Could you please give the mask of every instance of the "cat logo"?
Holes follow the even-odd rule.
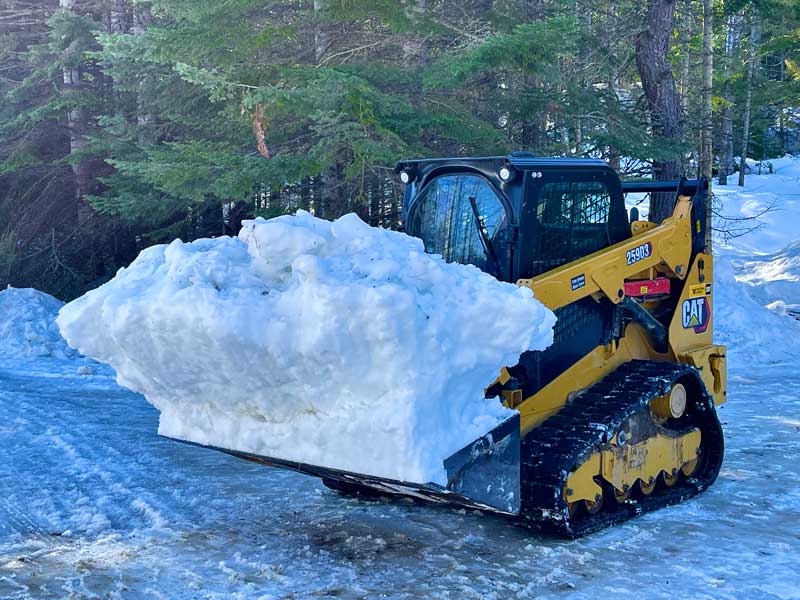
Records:
[[[692,329],[697,333],[704,333],[707,329],[710,317],[709,305],[706,297],[700,297],[698,298],[691,298],[684,301],[682,307],[682,325],[684,329]]]

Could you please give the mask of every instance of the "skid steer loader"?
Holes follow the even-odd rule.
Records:
[[[261,456],[222,450],[249,460],[321,477],[327,486],[346,493],[412,496],[429,501],[460,505],[508,515],[524,525],[573,538],[699,494],[716,479],[723,457],[723,437],[715,407],[726,400],[726,351],[712,340],[713,259],[707,248],[705,218],[708,189],[707,181],[624,183],[604,161],[591,159],[539,158],[524,152],[504,157],[414,160],[401,161],[395,169],[405,187],[404,218],[406,232],[423,240],[426,251],[442,255],[445,260],[474,265],[501,280],[527,287],[558,316],[552,347],[523,354],[516,365],[498,365],[499,377],[486,385],[486,401],[501,401],[518,413],[444,462],[448,485],[387,480]],[[626,212],[625,193],[670,193],[675,201],[674,214],[658,225]]]

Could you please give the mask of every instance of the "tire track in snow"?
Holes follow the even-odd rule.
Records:
[[[13,445],[16,449],[12,461],[0,461],[0,529],[6,535],[20,534],[35,545],[46,543],[52,530],[52,522],[41,515],[51,514],[52,504],[45,505],[43,510],[37,510],[35,515],[31,515],[31,508],[41,508],[32,504],[34,493],[26,484],[27,478],[19,479],[19,473],[34,474],[42,468],[42,463],[47,464],[53,461],[46,448],[39,448],[37,444],[44,426],[42,419],[43,411],[34,403],[27,402],[27,394],[19,391],[15,394],[8,390],[0,390],[0,401],[10,411],[17,412],[20,416],[16,419],[20,426],[13,433],[13,439],[2,441],[3,445]]]
[[[53,533],[62,533],[64,528],[74,529],[73,533],[97,534],[105,530],[166,529],[169,522],[163,516],[163,509],[142,486],[131,486],[130,461],[125,460],[121,451],[104,441],[97,433],[105,423],[97,423],[97,417],[111,407],[92,394],[52,394],[52,382],[45,382],[47,388],[41,389],[25,386],[0,391],[0,397],[13,411],[25,416],[26,426],[17,434],[26,451],[15,453],[15,464],[4,468],[10,482],[15,473],[36,473],[45,465],[58,465],[62,475],[59,481],[47,480],[47,490],[26,490],[36,499],[38,523],[29,516],[30,507],[20,502],[19,494],[3,494],[2,511],[7,515],[11,530],[26,534],[29,539],[46,540]],[[149,476],[143,480],[149,488],[154,483]],[[80,403],[85,405],[85,412],[77,408]]]
[[[147,550],[155,534],[161,542],[173,535],[163,514],[163,505],[153,500],[150,490],[158,490],[158,470],[153,470],[152,465],[126,460],[122,449],[131,445],[117,435],[103,435],[104,428],[114,431],[124,419],[124,403],[137,400],[136,396],[107,389],[103,392],[63,390],[51,379],[40,382],[32,378],[22,385],[4,379],[0,370],[0,406],[7,407],[6,413],[24,415],[8,445],[0,438],[1,445],[14,447],[13,462],[0,463],[0,544],[0,597],[96,597],[103,596],[119,568],[115,564],[125,563]],[[14,576],[28,571],[37,584],[32,587]],[[96,574],[104,571],[111,573],[99,580]]]

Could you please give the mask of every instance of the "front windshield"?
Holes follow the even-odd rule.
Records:
[[[408,233],[423,240],[427,252],[441,255],[446,261],[473,265],[500,278],[506,265],[508,228],[506,211],[498,195],[487,181],[476,175],[460,174],[436,177],[424,188],[412,208],[408,226]]]

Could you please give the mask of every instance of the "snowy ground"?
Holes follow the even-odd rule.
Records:
[[[800,321],[762,307],[777,300],[800,304],[800,246],[791,244],[800,238],[800,161],[781,159],[774,175],[749,176],[747,189],[718,190],[728,214],[749,214],[776,198],[780,208],[765,217],[773,225],[718,248],[717,327],[722,340],[729,343],[729,402],[720,408],[728,448],[718,483],[698,498],[571,543],[530,534],[497,517],[409,503],[355,501],[330,492],[313,479],[247,463],[224,455],[157,437],[158,414],[142,397],[119,388],[105,366],[91,377],[76,374],[84,359],[0,357],[0,598],[458,598],[593,598],[615,597],[800,600],[800,352]]]
[[[143,398],[118,388],[107,371],[90,378],[75,375],[74,363],[40,359],[0,364],[0,404],[3,408],[0,441],[4,459],[0,464],[0,598],[295,598],[318,597],[357,598],[592,598],[636,593],[649,598],[800,598],[800,577],[796,567],[800,549],[800,379],[793,364],[748,367],[733,364],[728,403],[721,411],[729,447],[719,482],[701,497],[575,542],[566,542],[533,535],[493,516],[396,502],[365,502],[344,498],[323,488],[316,480],[259,466],[156,437],[157,413]]]

